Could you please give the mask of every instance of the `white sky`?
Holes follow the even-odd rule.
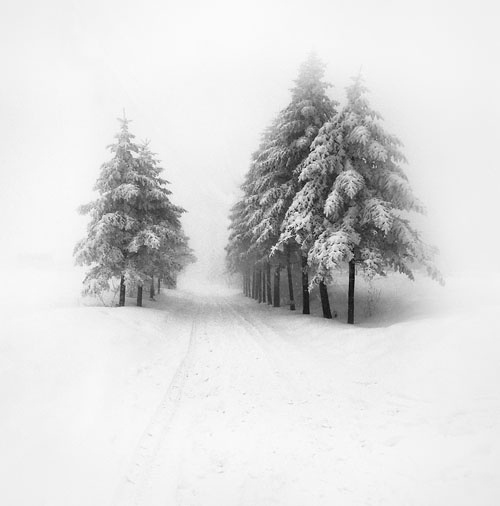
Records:
[[[498,246],[498,173],[500,54],[498,27],[500,17],[494,2],[305,1],[141,1],[86,1],[50,0],[43,2],[2,2],[0,17],[0,187],[2,246],[0,256],[28,260],[44,255],[69,264],[73,245],[84,233],[86,220],[76,214],[76,207],[92,198],[91,190],[102,163],[110,157],[105,147],[112,142],[123,107],[139,140],[149,138],[162,161],[176,202],[190,211],[183,221],[204,270],[222,260],[226,239],[227,213],[263,130],[290,98],[289,91],[301,62],[313,48],[327,64],[327,79],[335,85],[330,96],[343,101],[345,86],[362,65],[373,106],[385,116],[387,129],[402,138],[409,163],[407,170],[417,193],[428,207],[427,225],[434,241],[441,249],[444,268],[462,268],[486,258],[495,261],[490,248]]]

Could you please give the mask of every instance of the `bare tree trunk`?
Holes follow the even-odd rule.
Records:
[[[301,256],[302,270],[302,286],[303,308],[303,314],[310,314],[310,308],[309,285],[308,272],[307,257],[304,255]]]
[[[245,294],[248,298],[250,295],[251,288],[250,283],[250,270],[248,267],[245,272]]]
[[[273,305],[275,307],[280,307],[280,267],[278,264],[275,269],[274,278],[274,286]]]
[[[256,268],[254,265],[253,269],[252,284],[252,298],[255,299],[256,299],[256,286],[257,288],[256,281]]]
[[[257,272],[256,274],[255,265],[252,270],[252,299],[255,299],[255,287],[256,279],[255,281],[256,276]]]
[[[291,265],[290,258],[290,248],[289,246],[287,247],[286,256],[288,284],[290,301],[290,310],[295,310],[294,294],[293,287],[293,282]]]
[[[141,285],[140,284],[137,288],[137,301],[136,305],[139,307],[142,307],[143,293],[143,286]]]
[[[258,269],[257,284],[257,299],[260,304],[262,301],[262,272],[261,268]]]
[[[150,293],[150,300],[154,300],[155,293],[154,276],[151,276]]]
[[[322,308],[324,318],[331,319],[332,317],[329,301],[328,293],[326,285],[322,280],[319,285],[320,294],[321,298]]]
[[[157,293],[160,294],[161,282],[160,277],[158,277],[157,282]]]
[[[126,291],[125,283],[125,279],[123,275],[122,275],[120,280],[119,299],[119,306],[125,306],[125,289]]]
[[[266,269],[267,273],[266,278],[267,301],[268,305],[272,305],[272,298],[271,277],[271,267],[270,262],[267,262]]]
[[[261,270],[262,276],[261,290],[262,294],[262,302],[265,303],[267,302],[266,299],[267,294],[266,289],[266,271],[263,266]]]
[[[348,299],[348,324],[354,324],[354,301],[355,279],[355,263],[354,259],[349,262],[349,276]]]

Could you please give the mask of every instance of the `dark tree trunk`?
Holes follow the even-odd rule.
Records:
[[[125,280],[124,276],[121,276],[120,282],[119,297],[119,306],[125,306],[125,291],[126,289],[125,284]]]
[[[150,299],[153,300],[154,300],[155,293],[154,276],[151,276],[150,293]]]
[[[262,275],[261,291],[262,293],[262,302],[265,303],[267,302],[266,299],[267,294],[266,289],[266,271],[263,266],[261,271]]]
[[[157,282],[157,293],[160,294],[161,282],[160,277],[158,277]]]
[[[303,314],[310,314],[310,309],[309,286],[308,272],[307,257],[303,254],[301,258],[302,268],[302,287],[303,309]]]
[[[251,296],[254,300],[255,299],[255,295],[256,279],[256,272],[254,267],[252,270],[252,281],[251,292]]]
[[[280,267],[278,264],[275,269],[274,278],[274,287],[273,302],[273,306],[276,307],[280,307]]]
[[[259,267],[258,271],[257,282],[257,299],[260,304],[262,301],[262,271]]]
[[[295,310],[295,304],[294,297],[293,284],[292,271],[290,259],[290,249],[291,248],[287,247],[286,259],[287,265],[288,289],[289,287],[290,309],[291,310]]]
[[[322,280],[319,285],[320,294],[321,298],[322,308],[324,318],[331,319],[332,317],[329,301],[328,293],[326,285]]]
[[[143,289],[142,285],[141,285],[137,287],[137,306],[142,307],[143,293]]]
[[[250,279],[250,271],[248,268],[245,273],[245,295],[248,297],[250,297],[251,288]]]
[[[254,267],[252,271],[252,299],[255,299],[255,295],[256,281],[257,273],[255,267]]]
[[[355,279],[355,261],[351,260],[349,263],[349,276],[348,299],[348,324],[354,324],[354,301]]]
[[[272,297],[271,276],[271,266],[269,262],[267,262],[266,269],[267,274],[266,275],[266,281],[267,299],[267,303],[272,306]]]

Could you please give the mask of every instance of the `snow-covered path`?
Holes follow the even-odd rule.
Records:
[[[132,506],[304,506],[357,505],[496,506],[500,501],[500,327],[497,282],[465,278],[450,281],[447,288],[390,280],[377,309],[377,316],[355,326],[258,304],[235,292],[212,287],[205,291],[164,291],[156,302],[146,301],[146,308],[135,308],[130,298],[126,308],[87,307],[73,301],[75,286],[68,286],[68,300],[59,289],[57,301],[21,307],[12,295],[3,301],[4,310],[12,300],[12,309],[3,314],[0,347],[0,503],[12,506]]]
[[[184,307],[191,307],[192,327],[189,346],[158,408],[145,431],[114,504],[159,504],[269,504],[279,498],[281,504],[303,504],[315,497],[315,504],[321,504],[322,486],[316,499],[318,485],[330,481],[331,471],[323,468],[332,450],[317,431],[332,431],[331,419],[334,409],[325,392],[325,378],[313,368],[308,371],[306,358],[293,346],[285,341],[269,326],[259,320],[248,301],[238,296],[192,296]]]
[[[440,329],[426,321],[384,329],[356,329],[267,307],[236,295],[198,295],[181,293],[174,296],[191,322],[190,343],[156,412],[147,426],[124,481],[120,484],[114,505],[248,505],[415,504],[493,504],[500,496],[491,490],[498,477],[500,408],[497,373],[491,378],[485,359],[479,383],[473,376],[481,350],[462,364],[448,347],[457,321],[444,321]],[[428,338],[440,341],[431,353],[449,355],[451,371],[428,360],[428,350],[421,349],[426,332]],[[452,375],[461,365],[462,378]],[[492,381],[485,391],[485,380]]]

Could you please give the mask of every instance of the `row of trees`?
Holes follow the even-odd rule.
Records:
[[[126,288],[137,291],[137,305],[142,306],[143,286],[150,284],[150,296],[154,297],[156,276],[159,291],[161,279],[169,286],[175,286],[177,274],[194,259],[180,220],[184,210],[170,201],[171,191],[167,188],[168,182],[160,177],[162,169],[147,143],[137,144],[129,130],[129,122],[125,117],[119,120],[121,125],[115,144],[108,146],[113,155],[112,159],[104,163],[94,188],[98,193],[97,199],[80,207],[80,213],[91,216],[86,237],[77,244],[74,253],[78,264],[91,266],[84,280],[84,294],[97,295],[109,289],[112,279],[120,279],[119,306],[125,305]]]
[[[303,313],[310,313],[309,290],[318,284],[325,318],[332,318],[328,295],[327,286],[344,265],[348,265],[349,277],[348,304],[348,323],[354,323],[354,286],[357,269],[369,278],[385,274],[390,269],[401,272],[412,279],[415,266],[423,266],[434,279],[442,280],[432,261],[434,250],[423,243],[419,234],[410,223],[410,212],[423,213],[423,207],[412,193],[408,180],[401,166],[405,161],[399,140],[384,130],[381,116],[371,108],[366,98],[367,91],[359,75],[347,89],[346,105],[342,108],[326,94],[329,84],[324,81],[324,65],[313,53],[301,67],[293,88],[291,102],[278,115],[264,133],[258,150],[254,153],[242,187],[242,196],[231,210],[229,243],[226,248],[229,270],[242,273],[244,293],[257,299],[280,305],[280,271],[287,268],[290,309],[295,309],[291,267],[291,258],[298,258],[301,266]]]

